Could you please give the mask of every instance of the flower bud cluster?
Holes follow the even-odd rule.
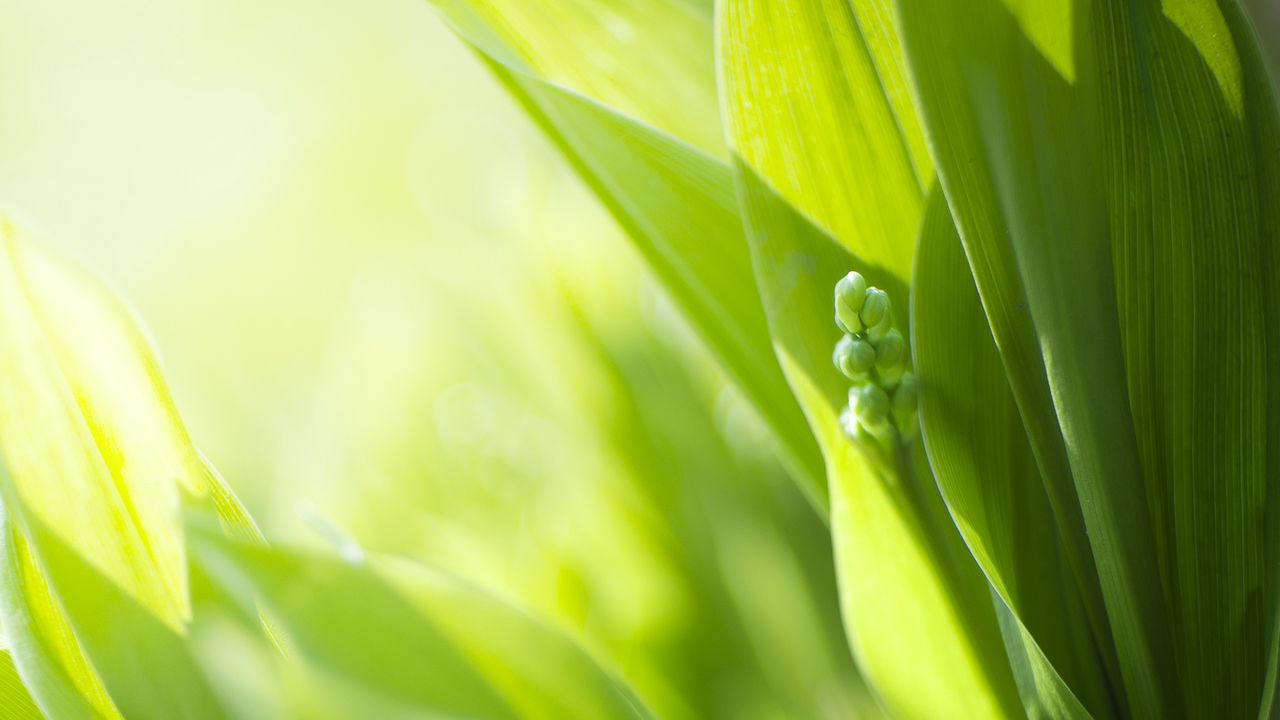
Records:
[[[916,380],[908,368],[908,354],[905,338],[894,325],[894,313],[888,295],[878,288],[869,287],[864,277],[856,272],[850,272],[835,286],[835,323],[844,334],[836,345],[833,357],[834,365],[854,383],[849,392],[849,404],[841,415],[841,421],[847,434],[856,439],[861,431],[879,438],[901,437],[908,440],[914,437],[918,428],[916,412],[917,400]]]

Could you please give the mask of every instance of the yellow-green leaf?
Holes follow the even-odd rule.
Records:
[[[904,282],[908,281],[924,193],[933,181],[932,166],[905,81],[905,71],[888,5],[880,0],[729,0],[721,3],[721,57],[726,118],[734,152],[778,193],[862,260],[890,272]]]
[[[724,144],[718,119],[709,9],[678,0],[430,0],[472,41],[501,65],[522,68],[530,75],[580,94],[714,156],[724,157]]]
[[[5,564],[14,580],[4,590],[5,627],[14,647],[15,661],[40,704],[55,714],[114,716],[117,712],[131,718],[221,717],[221,711],[184,644],[183,634],[191,613],[180,506],[183,493],[197,498],[213,495],[233,525],[244,528],[248,521],[223,485],[209,472],[180,422],[149,345],[128,311],[100,282],[44,250],[7,221],[0,226],[0,487],[6,508],[4,528]]]
[[[250,614],[256,611],[258,601],[288,635],[291,648],[315,667],[332,672],[377,697],[414,709],[416,716],[458,716],[491,718],[640,719],[649,717],[635,696],[568,639],[515,610],[459,582],[406,561],[368,557],[353,561],[318,553],[268,548],[259,544],[231,539],[197,525],[192,535],[203,569]]]
[[[729,168],[713,154],[723,143],[706,141],[702,123],[715,119],[714,86],[700,78],[713,67],[710,20],[680,3],[637,4],[586,0],[563,8],[572,22],[555,13],[516,12],[524,20],[519,24],[496,20],[499,4],[454,0],[433,0],[460,37],[471,45],[559,148],[611,212],[725,368],[773,430],[789,470],[816,505],[826,510],[826,491],[820,454],[774,357],[739,218]],[[597,33],[607,32],[613,20],[642,31],[650,45],[622,46]],[[673,64],[654,43],[703,48],[679,54],[680,64]],[[703,100],[682,107],[672,103],[672,95],[683,94],[692,87]],[[632,51],[644,59],[625,64],[607,53],[616,49],[626,57]],[[594,99],[566,87],[595,92]],[[504,1],[501,10],[525,5]],[[615,107],[631,110],[636,116],[619,113]],[[583,57],[583,47],[599,51]]]
[[[918,441],[903,447],[887,462],[847,438],[837,416],[847,399],[847,380],[831,365],[831,350],[839,336],[831,318],[832,288],[850,267],[863,269],[871,282],[889,289],[892,297],[905,298],[905,288],[891,275],[862,263],[837,242],[820,231],[743,167],[739,174],[749,230],[779,357],[827,458],[832,508],[831,524],[843,614],[850,645],[863,672],[892,714],[907,718],[964,717],[1018,717],[1021,710],[985,579],[950,520]]]
[[[135,347],[143,342],[118,301],[85,275],[47,256],[9,222],[0,225],[0,415],[0,454],[8,469],[12,488],[30,513],[97,570],[170,627],[179,627],[189,613],[185,560],[179,522],[179,482],[197,472],[193,455],[184,457],[172,406],[155,402],[156,371],[153,364],[141,362]]]
[[[832,526],[847,634],[861,668],[893,714],[908,717],[1016,717],[1021,711],[986,583],[947,514],[918,442],[898,447],[887,460],[847,439],[838,417],[848,401],[848,381],[831,365],[831,350],[840,335],[832,321],[832,288],[847,271],[856,270],[895,300],[904,319],[915,239],[931,172],[906,94],[891,23],[883,3],[858,3],[858,15],[844,2],[731,0],[719,4],[718,29],[723,106],[756,273],[776,351],[826,457],[832,505]],[[932,679],[926,686],[914,680],[921,674]]]
[[[10,652],[0,652],[0,716],[10,720],[40,720],[45,717],[36,705],[19,676]]]

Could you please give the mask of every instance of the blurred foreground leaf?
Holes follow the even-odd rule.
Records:
[[[126,309],[98,281],[43,251],[7,221],[0,228],[0,489],[6,509],[0,542],[8,575],[0,600],[16,666],[40,705],[54,717],[117,716],[147,718],[218,717],[222,715],[182,641],[191,614],[179,495],[210,498],[242,533],[253,528],[229,491],[209,472],[180,422],[147,341]]]
[[[251,615],[259,602],[270,617],[278,621],[292,651],[313,665],[404,709],[412,717],[462,716],[492,718],[649,718],[637,699],[571,641],[513,609],[453,579],[406,561],[368,557],[345,558],[314,552],[278,549],[232,539],[201,526],[193,528],[192,539],[204,571]]]

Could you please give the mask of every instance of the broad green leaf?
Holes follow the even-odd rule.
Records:
[[[832,503],[831,523],[843,613],[850,644],[864,674],[894,716],[927,718],[954,715],[969,717],[1017,717],[1021,710],[984,578],[949,518],[918,442],[901,447],[893,458],[885,458],[847,440],[837,417],[847,397],[847,381],[831,366],[831,350],[839,335],[831,319],[832,287],[848,268],[860,267],[873,283],[889,289],[894,297],[905,298],[905,288],[891,275],[861,262],[836,241],[820,231],[744,167],[739,171],[748,228],[780,359],[827,457]]]
[[[819,507],[826,508],[826,493],[821,457],[774,357],[737,210],[730,171],[723,162],[685,142],[695,142],[714,153],[721,143],[705,140],[706,131],[686,126],[716,119],[713,86],[696,78],[712,68],[710,22],[679,4],[659,3],[660,13],[645,3],[580,2],[567,7],[572,23],[557,14],[512,10],[524,20],[517,24],[495,19],[507,11],[525,4],[434,0],[456,32],[479,54],[557,146],[613,214],[658,277],[777,436],[788,468]],[[659,36],[637,62],[624,64],[609,54],[619,47],[607,32],[612,19]],[[673,64],[662,48],[668,43],[691,48],[702,42],[702,53],[681,51],[693,65]],[[671,93],[679,94],[694,86],[703,100],[684,107],[673,104]],[[634,111],[640,120],[600,104]],[[564,86],[596,93],[593,99]],[[683,89],[654,95],[659,87]],[[671,23],[653,23],[672,12]]]
[[[916,234],[923,206],[923,192],[933,181],[933,172],[907,86],[896,35],[886,3],[879,0],[729,0],[722,3],[721,53],[727,121],[735,152],[780,195],[870,265],[886,269],[904,283],[909,281]]]
[[[1092,554],[1129,712],[1139,717],[1254,713],[1262,692],[1274,586],[1267,518],[1274,518],[1276,460],[1266,448],[1278,422],[1274,378],[1280,353],[1276,328],[1275,106],[1252,37],[1235,4],[1196,0],[1156,3],[1092,2],[1008,3],[990,0],[964,4],[929,0],[898,3],[904,44],[933,157],[1076,571],[1089,599],[1085,546]],[[1104,629],[1091,602],[1095,631]]]
[[[488,39],[477,43],[485,54],[510,69],[522,68],[528,75],[588,97],[647,126],[673,136],[713,156],[724,157],[724,142],[718,119],[710,7],[685,0],[432,0],[469,40]]]
[[[225,486],[210,472],[188,438],[162,380],[149,344],[125,308],[98,281],[38,248],[32,240],[6,222],[0,256],[0,490],[6,507],[3,541],[5,564],[14,579],[3,591],[4,625],[13,645],[15,662],[41,705],[55,716],[114,715],[143,718],[220,717],[220,712],[182,641],[190,612],[186,560],[179,516],[180,494],[210,498],[222,508],[229,524],[246,533],[251,525]]]
[[[250,613],[259,601],[290,638],[290,647],[310,663],[360,685],[370,692],[415,709],[420,716],[563,718],[645,718],[649,716],[633,695],[568,639],[507,606],[459,582],[405,561],[365,557],[351,561],[320,553],[266,548],[260,544],[234,540],[195,524],[191,537],[203,569]]]
[[[960,212],[954,213],[983,303],[1052,506],[1066,556],[1085,603],[1085,609],[1096,637],[1109,638],[1110,630],[1102,590],[1064,442],[1047,379],[1044,358],[1040,354],[1040,337],[1029,313],[1015,253],[1006,241],[1003,226],[998,230],[984,226],[977,240],[968,240],[967,222],[994,222],[988,213],[978,214],[972,220]],[[930,140],[935,148],[935,160],[953,161],[945,152],[952,128],[943,121],[944,110],[931,110],[919,60],[911,66],[927,128],[931,119],[941,124]],[[941,15],[935,20],[915,17],[916,9],[900,13],[906,51],[911,58],[911,23],[951,22]],[[1112,644],[1104,642],[1101,652],[1114,684],[1119,684],[1119,672]],[[946,163],[939,162],[938,175],[953,207],[959,207],[966,197],[954,201],[950,194],[956,191],[948,180]],[[999,73],[989,72],[971,84],[984,92]],[[964,39],[980,51],[995,41],[990,37]],[[964,18],[982,27],[982,32],[989,32],[986,19]],[[1070,63],[1060,52],[1054,56],[1059,66]],[[948,76],[947,80],[969,86],[969,80]],[[1061,111],[1056,106],[1041,113],[1042,118]],[[985,155],[969,155],[975,167]],[[942,68],[943,60],[935,60],[940,70],[955,72],[956,68]],[[932,37],[919,41],[923,46],[938,39]],[[1060,47],[1061,43],[1041,42],[1046,47]],[[1048,12],[1045,17],[1060,17],[1061,13]]]
[[[1087,99],[1055,66],[1043,60],[1014,17],[997,0],[985,0],[962,12],[946,3],[930,2],[899,6],[905,44],[940,177],[954,215],[998,346],[1036,449],[1054,506],[1084,583],[1088,581],[1080,537],[1090,543],[1114,637],[1130,711],[1142,716],[1162,716],[1173,711],[1172,690],[1177,687],[1168,623],[1126,393],[1105,222],[1088,170]],[[1072,492],[1078,493],[1083,522],[1076,526]],[[1068,64],[1074,76],[1082,71],[1073,57]],[[939,48],[953,49],[944,60]]]
[[[940,190],[932,192],[920,238],[912,288],[912,344],[920,387],[920,420],[923,439],[937,481],[958,528],[989,579],[1025,704],[1031,716],[1072,718],[1092,717],[1115,717],[1105,676],[1074,580],[1061,561],[1056,523],[955,228]]]
[[[839,277],[854,268],[896,300],[903,321],[915,238],[923,206],[922,188],[931,178],[901,81],[900,61],[883,5],[862,2],[858,18],[845,3],[809,1],[770,3],[751,0],[721,2],[718,17],[723,108],[759,284],[777,353],[828,461],[833,533],[847,633],[863,670],[892,713],[906,717],[1017,717],[1021,712],[986,583],[947,514],[918,442],[898,447],[890,458],[848,440],[838,420],[850,385],[831,365],[831,351],[839,335],[832,321],[832,290]],[[881,29],[869,49],[862,27]]]

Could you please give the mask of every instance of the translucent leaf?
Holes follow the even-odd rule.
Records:
[[[557,146],[615,216],[657,276],[777,436],[789,470],[814,502],[825,509],[826,493],[820,454],[774,358],[737,211],[730,170],[722,161],[686,143],[692,141],[714,151],[721,143],[697,139],[707,133],[684,126],[715,120],[714,86],[698,79],[712,68],[710,21],[679,3],[619,3],[584,0],[552,13],[526,12],[524,4],[435,0],[454,30],[475,49]],[[607,34],[612,17],[646,32],[661,47],[650,47],[643,63],[623,63],[610,52],[625,54]],[[668,45],[702,48],[680,52],[694,65],[673,64],[663,49]],[[693,86],[702,100],[687,106],[673,105],[672,98]],[[523,19],[519,24],[498,19],[506,10]],[[599,101],[634,112],[634,117],[602,105]],[[594,100],[564,86],[595,92]],[[653,22],[670,12],[670,23]],[[583,47],[597,50],[584,58]],[[662,85],[671,92],[651,92]]]
[[[507,606],[449,578],[405,561],[364,557],[355,563],[320,553],[276,549],[236,540],[197,526],[192,535],[203,569],[250,613],[261,603],[290,639],[290,647],[310,664],[360,686],[367,692],[430,716],[561,718],[645,718],[649,716],[633,695],[569,640]]]
[[[839,335],[831,319],[832,287],[851,268],[861,268],[870,281],[906,297],[893,276],[862,263],[837,242],[817,229],[744,167],[740,176],[749,229],[779,356],[827,458],[832,504],[831,525],[842,609],[851,648],[865,676],[894,716],[926,718],[958,714],[968,717],[1017,717],[1021,711],[985,580],[949,518],[918,442],[904,446],[888,461],[847,439],[838,416],[847,399],[848,381],[831,365],[831,350]]]
[[[693,5],[687,0],[431,0],[436,6],[491,58],[510,69],[521,68],[530,76],[571,90],[716,157],[724,157],[724,142],[718,121],[710,7]]]
[[[984,579],[952,524],[917,442],[899,445],[885,459],[847,438],[839,420],[850,384],[831,364],[831,350],[840,335],[832,321],[832,287],[848,270],[856,270],[905,309],[915,239],[931,170],[906,93],[892,24],[882,3],[858,3],[856,15],[845,2],[730,0],[718,13],[724,112],[759,282],[775,345],[791,383],[827,456],[833,509],[832,522],[846,628],[861,667],[893,713],[907,717],[1019,715],[1020,710]],[[921,672],[932,679],[926,687],[915,681]]]
[[[249,533],[253,526],[228,490],[209,470],[187,436],[165,388],[149,344],[125,308],[98,281],[41,250],[11,224],[4,223],[0,259],[0,488],[7,511],[3,528],[4,561],[11,580],[0,595],[16,664],[41,706],[53,716],[114,715],[143,718],[220,717],[221,713],[184,644],[183,635],[190,613],[186,559],[179,509],[182,494],[208,498],[223,509],[227,524]]]
[[[45,718],[32,699],[18,674],[11,655],[7,652],[2,652],[0,656],[0,716],[10,720],[39,720]]]
[[[178,517],[180,480],[198,474],[194,453],[185,457],[171,405],[152,402],[157,381],[155,365],[140,361],[134,346],[144,342],[117,301],[94,282],[39,251],[10,224],[0,226],[3,244],[0,260],[0,454],[8,468],[11,488],[29,513],[101,573],[169,626],[177,628],[189,614],[185,560]]]
[[[908,281],[925,191],[933,181],[933,171],[905,80],[905,71],[888,4],[879,0],[786,0],[782,1],[732,0],[721,3],[721,53],[726,117],[735,152],[780,195],[865,262],[888,271],[904,283]]]

